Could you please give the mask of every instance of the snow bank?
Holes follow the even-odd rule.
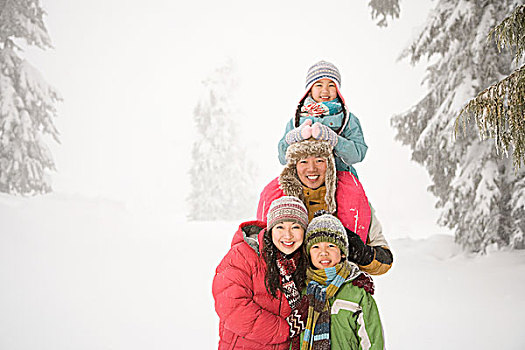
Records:
[[[0,196],[0,349],[18,350],[167,349],[212,349],[216,347],[218,320],[214,311],[211,284],[215,268],[229,247],[237,222],[189,222],[167,215],[131,212],[121,204],[103,200],[53,195],[29,199]],[[463,253],[454,245],[452,236],[436,235],[424,240],[398,239],[390,241],[395,254],[395,265],[387,275],[376,278],[376,297],[384,324],[388,349],[464,349],[525,348],[525,341],[520,328],[524,322],[525,252],[493,252],[487,256],[471,256]]]

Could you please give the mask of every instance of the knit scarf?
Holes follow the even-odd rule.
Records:
[[[305,330],[301,345],[301,350],[330,350],[330,314],[329,299],[333,297],[338,291],[340,287],[352,271],[352,267],[345,261],[333,267],[324,269],[319,269],[307,268],[307,295],[309,303],[308,316]]]
[[[312,97],[308,96],[305,100],[301,109],[300,117],[321,117],[329,115],[336,115],[342,113],[342,105],[338,97],[332,101],[322,102],[316,102]]]
[[[279,251],[277,253],[277,257],[276,261],[280,276],[281,280],[281,285],[283,289],[284,294],[288,302],[291,309],[292,309],[296,306],[300,299],[300,294],[298,289],[293,279],[293,274],[295,271],[301,254],[301,250],[299,249],[290,256],[286,256]]]

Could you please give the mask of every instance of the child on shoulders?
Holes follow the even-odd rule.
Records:
[[[306,80],[306,92],[298,104],[295,117],[290,120],[286,126],[285,133],[278,145],[280,164],[286,164],[286,151],[289,145],[312,137],[318,140],[328,141],[334,149],[335,162],[337,171],[349,171],[357,177],[353,164],[362,161],[366,155],[367,149],[360,123],[358,118],[347,110],[344,99],[340,93],[341,77],[338,68],[330,62],[320,61],[309,68]]]

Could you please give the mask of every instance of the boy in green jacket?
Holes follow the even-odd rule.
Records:
[[[307,229],[304,243],[306,251],[309,255],[310,265],[307,270],[307,282],[306,297],[308,301],[308,316],[305,329],[300,338],[300,342],[292,342],[292,349],[300,346],[300,350],[337,349],[353,350],[378,349],[384,349],[384,340],[382,327],[376,303],[372,296],[373,292],[373,283],[369,275],[359,270],[358,266],[346,259],[348,252],[348,243],[346,231],[340,221],[335,217],[326,213],[322,213],[312,219]]]

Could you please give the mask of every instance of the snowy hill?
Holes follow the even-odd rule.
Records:
[[[185,348],[216,349],[218,320],[214,311],[211,284],[215,267],[226,252],[238,222],[206,222],[190,223],[172,216],[128,211],[123,205],[105,200],[51,195],[29,199],[0,196],[0,349],[12,350],[177,349]],[[454,244],[452,236],[438,235],[423,240],[403,239],[390,240],[395,256],[394,268],[386,275],[376,278],[376,297],[384,325],[388,349],[525,349],[525,338],[521,332],[525,319],[525,252],[492,252],[487,256],[470,256],[461,252]]]

